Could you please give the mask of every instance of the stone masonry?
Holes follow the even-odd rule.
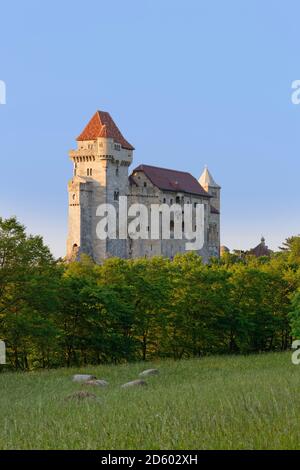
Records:
[[[120,196],[127,196],[129,204],[143,204],[150,209],[151,204],[157,203],[171,205],[176,204],[192,204],[193,209],[197,203],[204,204],[204,246],[198,253],[206,263],[212,256],[219,257],[220,247],[220,186],[216,184],[208,169],[206,167],[198,182],[191,174],[147,165],[140,165],[129,174],[129,168],[133,159],[133,146],[127,142],[108,113],[98,110],[77,139],[77,149],[70,151],[69,156],[73,163],[73,177],[68,183],[69,205],[69,221],[67,247],[67,259],[79,259],[81,252],[89,255],[95,262],[100,263],[105,259],[112,256],[124,258],[151,257],[157,255],[162,255],[171,258],[178,252],[185,252],[186,239],[172,239],[173,224],[172,215],[170,220],[171,240],[133,239],[111,239],[101,240],[97,237],[96,228],[100,218],[96,215],[98,206],[105,203],[114,205],[118,216]]]

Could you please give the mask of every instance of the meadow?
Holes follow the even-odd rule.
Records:
[[[300,449],[300,367],[291,364],[291,353],[266,353],[261,355],[238,356],[218,356],[177,361],[169,360],[157,362],[97,366],[26,372],[8,372],[0,374],[0,449],[218,449]],[[90,387],[72,382],[72,374],[83,372],[93,374],[110,382],[106,388]],[[159,376],[146,377],[147,386],[121,390],[122,383],[138,378],[139,371],[152,367],[159,368]],[[80,400],[67,399],[70,395],[79,390],[87,390],[97,397]]]

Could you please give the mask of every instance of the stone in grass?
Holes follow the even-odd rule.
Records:
[[[95,386],[102,387],[106,387],[108,384],[108,382],[104,380],[89,380],[85,382],[84,381],[83,385]]]
[[[77,391],[66,397],[67,400],[73,400],[80,401],[86,399],[95,399],[97,398],[95,394],[85,391]]]
[[[157,375],[159,374],[159,370],[157,369],[149,369],[142,371],[139,375],[140,377],[144,377],[148,376]]]
[[[96,377],[92,375],[84,374],[75,374],[77,375],[73,375],[73,382],[84,382],[96,379]]]
[[[122,385],[121,388],[127,388],[139,386],[145,386],[148,384],[143,380],[135,380],[130,382],[129,382]]]

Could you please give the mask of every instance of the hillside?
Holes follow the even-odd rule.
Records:
[[[300,367],[292,365],[290,353],[271,353],[262,355],[249,356],[215,357],[174,362],[169,360],[153,363],[138,363],[127,365],[90,367],[78,369],[64,369],[27,373],[0,373],[0,449],[234,449],[295,449],[300,447],[299,417],[300,413]],[[110,382],[106,388],[89,387],[71,382],[72,373],[91,373]],[[126,389],[119,388],[123,383],[137,378],[140,371],[152,366],[160,370],[160,375],[146,378],[148,386]],[[80,400],[66,398],[78,390],[84,390],[97,396]]]

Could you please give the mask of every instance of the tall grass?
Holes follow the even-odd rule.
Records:
[[[64,369],[27,373],[0,373],[0,449],[295,449],[300,448],[300,368],[291,364],[290,353],[272,353],[245,357],[214,357],[176,362],[166,361],[155,363],[92,367],[77,369]],[[73,383],[71,379],[72,373],[91,373],[110,382],[108,388],[92,388]],[[120,384],[136,378],[141,370],[150,367],[159,367],[160,375],[147,378],[148,387],[121,389]],[[66,399],[72,392],[83,389],[96,394],[98,398],[79,401]]]

